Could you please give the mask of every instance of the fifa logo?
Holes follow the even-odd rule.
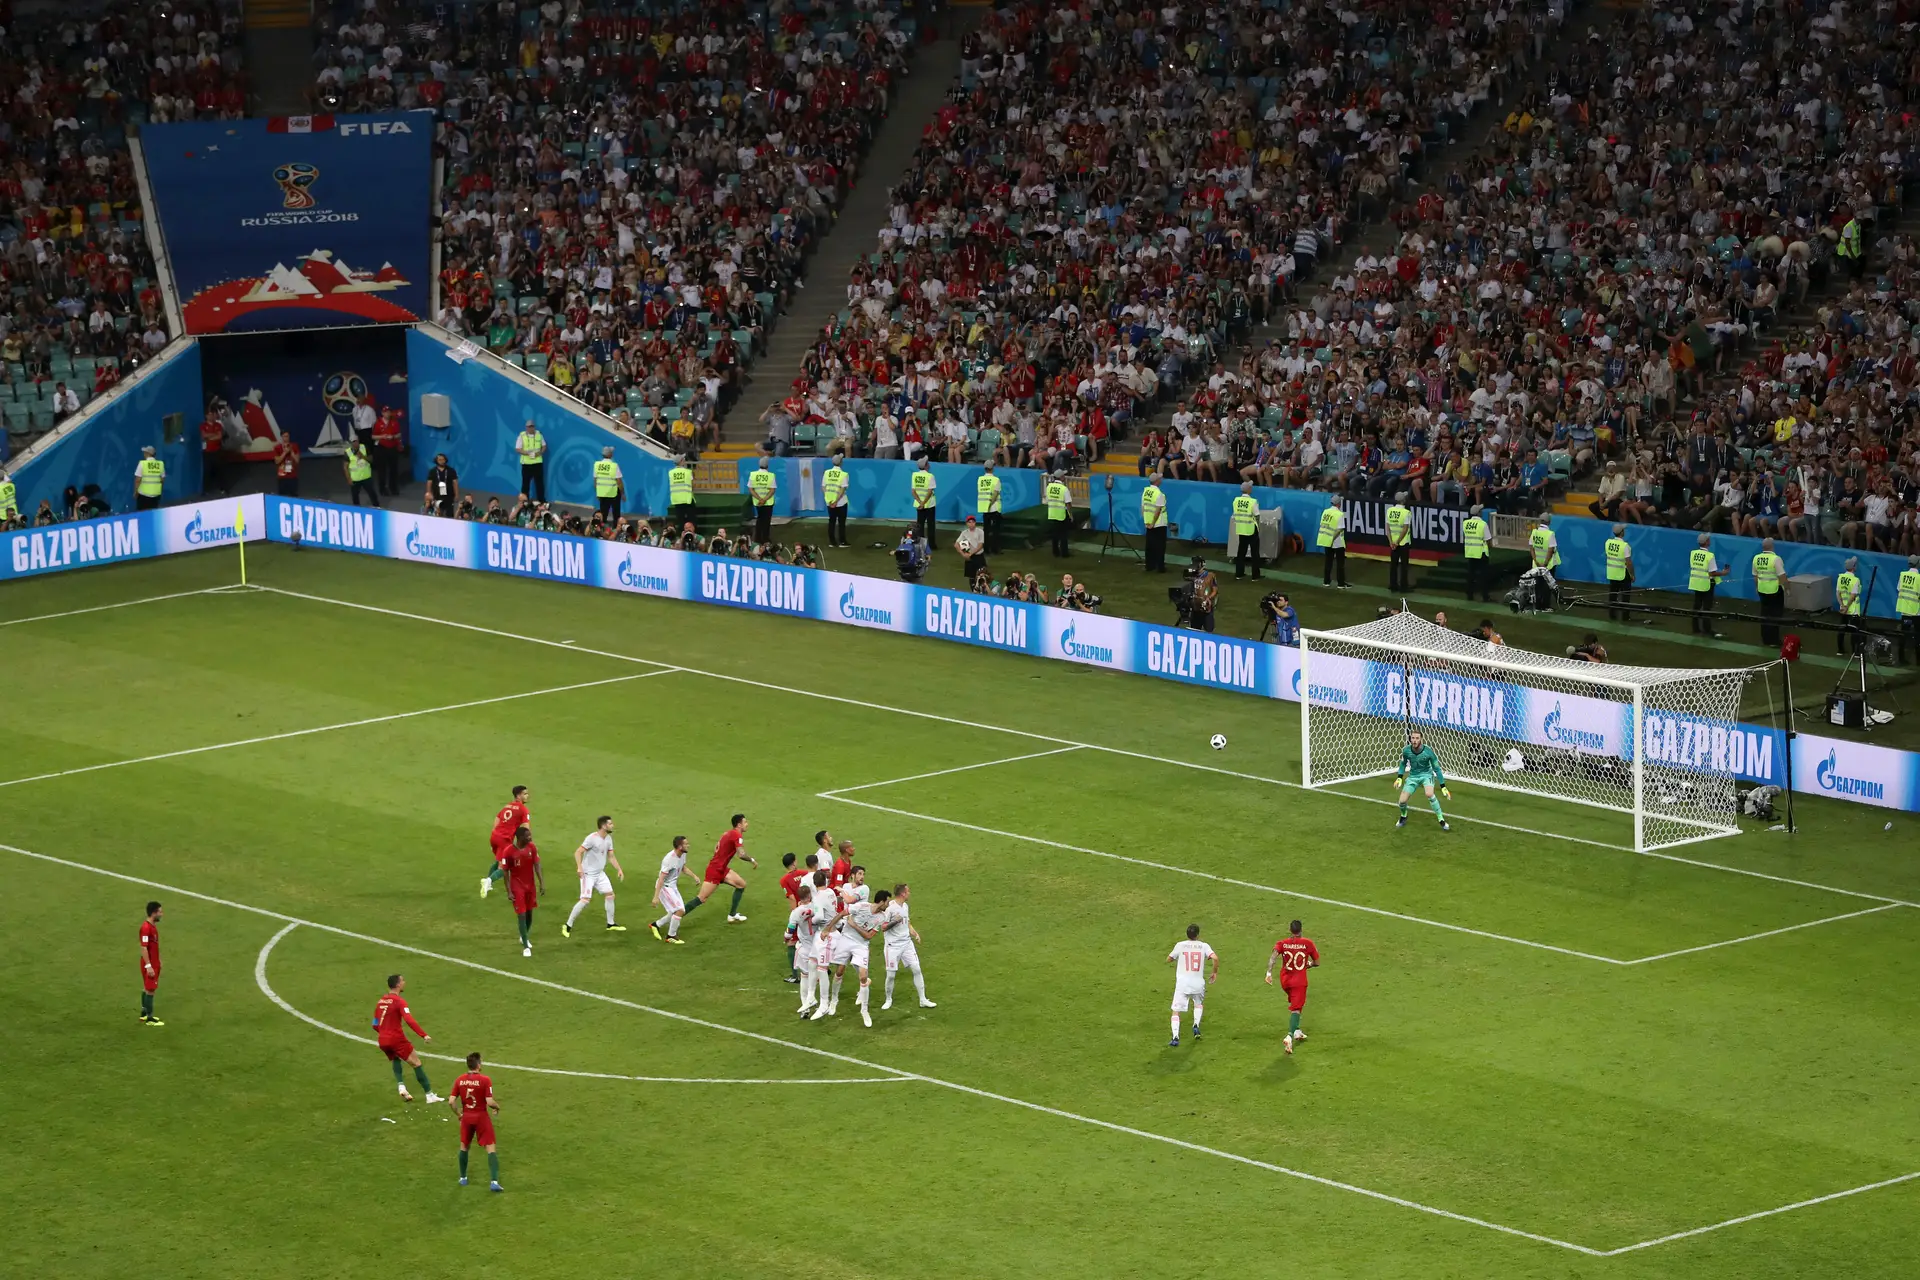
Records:
[[[304,162],[290,162],[276,167],[273,172],[273,178],[283,191],[283,207],[287,209],[300,210],[312,208],[316,202],[309,190],[320,174],[317,166]]]

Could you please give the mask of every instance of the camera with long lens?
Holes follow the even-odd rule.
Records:
[[[1550,612],[1553,608],[1558,585],[1550,571],[1543,567],[1535,567],[1527,570],[1505,597],[1505,602],[1512,613]]]

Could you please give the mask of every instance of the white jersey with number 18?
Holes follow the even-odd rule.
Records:
[[[1206,987],[1206,968],[1215,953],[1205,941],[1184,939],[1176,943],[1169,956],[1176,968],[1176,995],[1204,994]]]

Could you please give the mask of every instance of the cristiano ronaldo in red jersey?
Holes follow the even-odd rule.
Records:
[[[406,1037],[406,1030],[410,1029],[428,1043],[432,1040],[413,1017],[403,995],[406,983],[403,975],[393,973],[387,980],[388,992],[377,1000],[372,1022],[376,1031],[378,1046],[389,1061],[400,1097],[411,1102],[411,1096],[403,1082],[403,1064],[412,1067],[429,1103],[441,1101],[432,1091],[417,1049]]]
[[[488,875],[482,879],[481,896],[486,898],[493,887],[505,874],[505,852],[516,831],[524,826],[530,828],[530,789],[521,785],[513,787],[510,802],[497,813],[490,836],[490,843],[493,860]]]
[[[743,878],[730,867],[735,856],[742,858],[757,869],[757,861],[744,851],[744,839],[748,826],[746,815],[735,813],[731,818],[729,830],[721,836],[702,878],[702,883],[696,901],[687,904],[688,914],[704,903],[722,883],[729,885],[734,889],[727,922],[744,922],[747,918],[738,910],[747,886]]]
[[[466,1056],[467,1072],[455,1079],[448,1098],[449,1107],[460,1117],[460,1144],[458,1153],[459,1185],[468,1185],[469,1147],[477,1138],[487,1156],[491,1192],[503,1191],[499,1178],[499,1168],[492,1114],[498,1112],[499,1106],[492,1093],[492,1081],[480,1071],[482,1057],[477,1051]]]
[[[1289,926],[1289,936],[1278,941],[1269,960],[1265,980],[1268,985],[1272,985],[1274,967],[1278,964],[1282,972],[1281,987],[1288,999],[1290,1014],[1289,1032],[1283,1041],[1285,1052],[1291,1056],[1295,1042],[1306,1039],[1300,1024],[1308,987],[1308,969],[1319,966],[1320,956],[1312,940],[1302,935],[1302,922],[1294,919]]]

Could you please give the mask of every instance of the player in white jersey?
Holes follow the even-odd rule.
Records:
[[[815,889],[810,881],[801,881],[796,886],[797,904],[790,913],[786,931],[786,942],[794,951],[801,992],[800,1016],[806,1019],[815,1004],[815,959],[814,918],[812,906]]]
[[[655,939],[663,939],[662,929],[666,929],[664,940],[670,943],[684,945],[684,941],[677,936],[686,908],[679,886],[688,856],[687,836],[675,836],[668,854],[663,856],[652,901],[666,913],[649,927]]]
[[[563,925],[563,937],[571,937],[574,925],[597,891],[602,895],[608,931],[625,932],[625,927],[616,923],[614,886],[605,872],[610,865],[615,875],[624,882],[624,873],[613,850],[614,820],[609,816],[603,815],[597,819],[595,830],[584,837],[574,854],[580,886],[580,896]]]
[[[883,933],[883,957],[885,969],[885,997],[882,1007],[883,1011],[891,1008],[896,972],[902,967],[908,968],[922,1008],[938,1007],[926,995],[924,978],[917,951],[920,936],[910,923],[908,902],[910,891],[908,883],[900,883],[890,892],[882,890],[874,897]]]
[[[838,894],[829,888],[830,872],[816,869],[812,878],[814,893],[811,903],[814,935],[814,965],[815,997],[811,1017],[814,1021],[827,1016],[833,1012],[829,996],[831,973],[830,963],[831,937],[841,913]]]
[[[863,866],[853,866],[848,873],[848,880],[839,890],[842,913],[832,939],[830,957],[833,969],[829,1014],[835,1013],[847,966],[850,962],[858,970],[859,984],[856,1000],[864,1024],[871,1027],[870,1004],[870,940],[878,931]]]
[[[1169,1047],[1178,1047],[1180,1040],[1181,1013],[1192,1007],[1192,1035],[1196,1043],[1200,1036],[1206,986],[1218,978],[1219,956],[1207,943],[1199,940],[1200,928],[1197,923],[1187,926],[1185,940],[1176,943],[1166,960],[1176,968],[1176,985],[1172,1003],[1172,1036]]]

